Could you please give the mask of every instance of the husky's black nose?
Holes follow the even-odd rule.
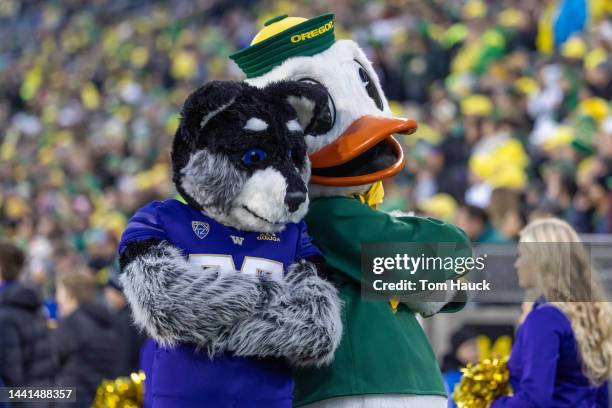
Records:
[[[306,193],[298,192],[290,192],[292,193],[287,193],[285,198],[285,202],[287,205],[290,212],[295,212],[299,207],[306,199],[307,195]]]

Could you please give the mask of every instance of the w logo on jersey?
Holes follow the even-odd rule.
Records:
[[[243,243],[244,237],[234,236],[235,235],[230,235],[231,238],[234,244],[238,245],[242,245]]]
[[[208,223],[200,221],[192,221],[192,228],[197,237],[201,239],[205,238],[208,234],[210,230],[210,227]]]

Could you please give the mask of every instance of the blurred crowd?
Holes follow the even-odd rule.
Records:
[[[131,375],[141,368],[141,350],[146,338],[132,325],[131,312],[119,285],[112,278],[100,295],[95,277],[87,271],[75,271],[58,279],[55,299],[58,309],[60,320],[49,320],[43,311],[43,300],[36,288],[23,284],[20,279],[26,259],[25,253],[9,241],[0,241],[0,387],[45,387],[70,388],[74,394],[72,402],[57,403],[52,406],[90,407],[102,380]],[[49,402],[38,401],[31,404],[19,404],[25,407],[49,407]],[[6,405],[0,401],[0,408]]]
[[[610,233],[612,226],[610,194],[612,160],[612,7],[607,0],[486,1],[338,0],[331,5],[323,1],[244,0],[238,1],[193,0],[161,1],[79,0],[28,2],[3,0],[0,9],[0,234],[27,251],[27,278],[45,289],[46,297],[53,295],[55,280],[75,270],[89,270],[102,285],[116,274],[116,245],[128,217],[146,201],[173,196],[168,150],[178,119],[178,110],[188,93],[209,79],[243,79],[242,74],[227,55],[247,45],[266,19],[282,13],[311,17],[330,10],[336,13],[336,38],[354,38],[364,49],[375,66],[395,114],[416,118],[421,126],[415,135],[403,138],[410,164],[403,173],[386,183],[386,206],[425,213],[458,223],[474,241],[502,242],[514,239],[527,220],[552,214],[567,219],[581,233]]]
[[[372,54],[389,100],[398,101],[397,111],[418,120],[421,128],[412,139],[406,141],[410,168],[405,175],[406,183],[392,183],[391,190],[397,200],[392,205],[403,205],[454,222],[464,229],[474,242],[504,242],[515,240],[520,229],[530,220],[550,216],[565,218],[581,233],[608,233],[612,231],[610,188],[612,184],[612,35],[611,2],[570,0],[535,2],[517,0],[494,2],[468,1],[449,4],[442,2],[415,4],[418,13],[401,11],[386,20],[373,22],[365,31],[371,33]]]

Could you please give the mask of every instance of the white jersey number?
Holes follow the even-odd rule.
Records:
[[[274,279],[282,280],[283,272],[283,264],[273,260],[255,257],[245,256],[240,271],[242,273],[253,274],[258,276],[265,275]],[[237,271],[232,255],[204,254],[189,254],[189,263],[205,268],[218,268],[223,271]]]

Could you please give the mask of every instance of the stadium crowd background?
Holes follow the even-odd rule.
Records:
[[[178,110],[188,93],[209,79],[243,79],[242,74],[227,55],[247,45],[266,19],[282,13],[311,17],[332,9],[336,14],[336,36],[357,40],[373,62],[395,113],[417,119],[421,126],[415,136],[403,138],[410,162],[405,171],[386,184],[386,207],[418,211],[456,222],[476,242],[502,242],[515,239],[524,222],[550,213],[567,219],[580,233],[608,233],[612,231],[610,196],[612,161],[612,7],[609,1],[590,0],[587,10],[576,9],[560,33],[553,23],[563,2],[518,0],[498,1],[333,1],[333,6],[323,1],[155,1],[81,0],[26,2],[3,0],[0,9],[0,235],[20,245],[28,253],[27,278],[45,288],[46,296],[52,296],[55,279],[76,270],[92,270],[103,284],[115,270],[116,246],[127,218],[144,202],[173,196],[168,151],[178,119]]]
[[[568,220],[580,233],[612,233],[612,15],[611,0],[554,0],[428,1],[416,0],[252,1],[179,0],[173,1],[74,0],[29,2],[1,0],[0,9],[0,239],[13,242],[25,251],[25,280],[42,288],[50,315],[54,314],[57,281],[83,299],[92,291],[85,274],[106,287],[104,293],[118,327],[128,330],[129,312],[116,281],[116,248],[127,219],[145,202],[174,196],[170,175],[169,148],[178,120],[178,111],[187,95],[207,80],[244,78],[227,55],[247,45],[266,19],[282,14],[311,17],[331,10],[336,13],[336,37],[356,39],[373,62],[395,114],[418,119],[419,132],[402,140],[409,158],[406,170],[385,184],[387,209],[413,210],[457,223],[476,242],[510,242],[528,221],[553,214]],[[474,343],[475,333],[461,329],[450,338],[450,352],[442,368],[449,371],[477,358]],[[0,261],[20,269],[19,255],[2,243]],[[117,373],[128,374],[138,362],[124,360]],[[143,341],[135,339],[122,347],[137,361],[139,352],[128,348]],[[68,331],[72,337],[87,331],[78,327]],[[116,354],[101,347],[100,355]],[[79,271],[81,278],[69,277]]]

